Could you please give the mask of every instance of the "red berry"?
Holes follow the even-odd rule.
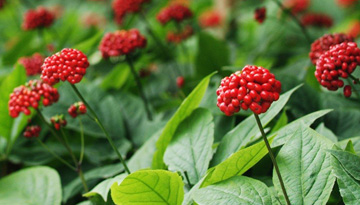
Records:
[[[261,24],[262,23],[263,23],[266,17],[266,8],[264,7],[260,8],[258,8],[256,9],[254,14],[254,18],[257,22]]]
[[[115,16],[115,20],[118,24],[122,24],[123,20],[124,17],[129,13],[138,13],[141,9],[142,4],[151,1],[149,0],[114,0],[112,6]]]
[[[309,26],[324,27],[328,28],[332,26],[333,24],[333,19],[329,16],[325,14],[317,13],[310,13],[303,15],[301,19],[301,22],[303,26]]]
[[[330,48],[330,50],[321,55],[317,61],[316,66],[315,76],[320,84],[325,87],[329,90],[336,90],[344,85],[343,81],[338,78],[348,78],[348,75],[350,75],[360,63],[360,50],[355,42],[344,42],[334,46]]]
[[[103,38],[100,44],[99,49],[101,51],[102,55],[104,58],[108,58],[112,56],[116,56],[127,55],[131,53],[137,49],[138,48],[143,48],[146,46],[147,42],[145,37],[141,35],[139,31],[136,29],[132,29],[127,31],[125,30],[116,31],[113,33],[107,33]]]
[[[30,107],[37,109],[39,105],[41,98],[44,106],[48,106],[58,101],[59,97],[59,94],[56,88],[54,88],[48,84],[40,80],[30,80],[29,82],[14,89],[13,93],[10,94],[10,98],[8,103],[9,111],[10,116],[14,118],[18,117],[20,112],[22,112],[27,115],[31,115]]]
[[[311,51],[309,54],[309,56],[313,64],[316,65],[316,61],[318,60],[320,56],[330,49],[330,47],[341,43],[344,42],[353,42],[353,38],[350,36],[342,33],[338,33],[336,34],[327,34],[318,39],[312,43],[311,47]]]
[[[24,132],[24,136],[27,138],[38,137],[41,130],[41,127],[37,125],[32,125],[34,126],[27,126]]]
[[[65,119],[64,115],[60,114],[62,115],[56,115],[52,117],[51,118],[50,120],[56,130],[58,130],[62,127],[65,127],[67,123],[67,121]]]
[[[209,10],[202,13],[199,18],[199,23],[202,28],[208,28],[217,27],[221,25],[223,21],[223,17],[220,12],[219,12],[215,10]]]
[[[187,39],[193,35],[193,28],[191,26],[187,25],[183,30],[179,32],[175,32],[169,31],[167,34],[167,41],[169,42],[176,43],[176,44],[181,42]]]
[[[281,85],[280,81],[276,80],[274,75],[270,73],[267,69],[260,67],[256,66],[252,66],[246,65],[243,70],[232,74],[228,77],[223,78],[221,82],[220,86],[217,90],[217,104],[220,109],[224,113],[229,116],[237,112],[241,109],[246,110],[250,108],[255,114],[260,114],[266,112],[270,106],[272,102],[277,100],[281,91]]]
[[[43,81],[51,85],[57,84],[60,80],[65,82],[66,80],[72,84],[75,84],[81,81],[82,77],[85,75],[87,67],[90,65],[85,54],[78,50],[69,48],[66,48],[59,52],[51,56],[46,58],[42,67],[41,79],[42,77]]]
[[[32,30],[38,28],[42,28],[51,26],[55,18],[54,14],[53,14],[45,8],[43,7],[38,7],[37,9],[33,10],[31,9],[27,11],[24,17],[24,22],[23,20],[22,28],[25,30]]]
[[[352,93],[352,89],[350,85],[346,85],[343,90],[344,96],[348,98],[350,97]]]
[[[35,53],[30,57],[21,57],[18,61],[19,63],[23,65],[26,71],[27,76],[32,76],[37,74],[41,74],[41,67],[44,61],[44,57],[40,54],[39,53]]]
[[[164,8],[158,13],[156,17],[159,22],[164,25],[168,23],[169,21],[173,20],[179,23],[186,19],[191,18],[193,14],[192,13],[190,9],[186,6],[178,3],[174,3]]]
[[[68,108],[68,111],[69,115],[73,117],[74,118],[78,116],[78,115],[85,114],[87,111],[87,109],[84,103],[82,102],[77,102],[73,104]]]
[[[305,11],[308,8],[310,4],[310,0],[287,0],[284,2],[284,6],[287,8],[291,9],[291,11],[294,15],[295,14]]]
[[[183,76],[179,76],[178,78],[177,76],[176,83],[178,88],[182,88],[184,84],[185,80]]]

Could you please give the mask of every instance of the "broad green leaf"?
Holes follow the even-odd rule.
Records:
[[[322,110],[311,113],[300,118],[294,121],[293,121],[276,132],[277,135],[272,144],[272,147],[276,147],[284,144],[293,134],[300,125],[303,124],[307,126],[309,126],[317,119],[323,116],[332,111],[333,110],[328,109],[326,110]]]
[[[272,204],[272,196],[270,191],[268,187],[263,183],[257,180],[248,177],[242,176],[235,176],[224,181],[202,188],[198,190],[193,194],[194,200],[197,204],[202,205],[202,204],[207,205],[232,204],[261,204],[265,205]]]
[[[264,157],[268,152],[264,141],[263,140],[258,143],[247,148],[241,149],[232,155],[227,159],[221,163],[211,169],[206,176],[201,187],[204,187],[218,182],[223,181],[234,176],[242,175],[244,173],[252,167]],[[269,140],[270,145],[274,138],[274,136],[273,135]]]
[[[324,123],[321,123],[315,130],[320,134],[326,137],[332,141],[332,142],[336,143],[338,140],[336,136],[331,130],[326,127],[325,127]]]
[[[163,204],[180,205],[183,200],[184,195],[183,184],[181,177],[177,174],[169,171],[161,170],[140,170],[129,175],[122,181],[119,186],[116,182],[111,188],[111,196],[113,200],[116,204],[131,204],[135,205],[140,204],[144,205],[145,204],[154,205],[159,204]]]
[[[119,89],[125,84],[129,77],[130,73],[130,69],[125,66],[125,64],[120,64],[116,66],[115,66],[104,79],[102,83],[101,82],[101,87],[106,90],[109,89]]]
[[[348,173],[355,179],[359,181],[360,181],[360,157],[357,155],[346,151],[334,150],[329,150],[329,151],[331,154],[333,156],[339,161],[344,170]]]
[[[287,125],[288,123],[288,118],[286,114],[286,111],[284,110],[281,115],[280,117],[272,129],[272,133],[279,130],[281,128]]]
[[[199,190],[200,187],[203,182],[203,181],[205,178],[204,176],[200,181],[193,186],[186,194],[185,192],[183,203],[182,201],[182,205],[192,205],[194,204],[193,197],[193,193],[194,193],[198,190]]]
[[[188,174],[189,178],[191,184],[196,184],[207,171],[212,155],[212,146],[214,139],[214,127],[213,118],[210,112],[206,109],[202,108],[198,108],[187,118],[181,123],[175,133],[173,138],[165,152],[164,161],[171,171],[179,171],[183,174],[186,170]]]
[[[350,175],[345,169],[342,165],[342,164],[337,158],[332,155],[331,160],[332,170],[333,168],[334,173],[337,178],[337,183],[339,187],[340,193],[342,197],[345,204],[350,205],[355,205],[359,204],[360,198],[360,181],[357,180]]]
[[[331,170],[330,157],[326,150],[331,148],[333,144],[330,140],[322,136],[315,131],[307,127],[307,125],[301,124],[288,141],[281,149],[276,158],[279,167],[291,204],[326,204],[329,198],[335,181],[335,177]],[[274,169],[273,174],[273,180],[275,187],[282,199],[283,197],[279,181],[276,173]]]
[[[255,118],[251,115],[239,124],[233,129],[225,135],[220,144],[216,152],[212,161],[211,160],[211,165],[214,166],[220,163],[230,156],[233,153],[245,146],[260,132],[257,125]],[[281,95],[278,101],[274,102],[268,111],[260,116],[261,121],[264,127],[280,112],[285,105],[289,99],[292,93],[296,91],[300,86],[297,86],[291,90]]]
[[[199,38],[198,45],[199,49],[196,58],[196,71],[198,76],[204,76],[209,74],[215,71],[219,71],[222,67],[230,64],[230,50],[226,43],[204,32],[199,34]]]
[[[179,124],[187,117],[191,114],[193,110],[197,108],[200,103],[203,96],[208,86],[210,79],[215,73],[212,73],[203,79],[189,95],[182,103],[176,112],[173,116],[168,122],[165,127],[156,144],[157,149],[154,155],[152,166],[154,168],[164,168],[165,166],[163,159],[164,154],[166,149],[172,138]]]
[[[345,151],[347,151],[353,154],[356,154],[356,152],[354,148],[354,146],[351,140],[349,140],[345,148]]]
[[[108,196],[108,194],[112,185],[117,182],[119,184],[124,180],[127,175],[128,174],[123,173],[115,177],[107,179],[101,182],[95,186],[92,190],[87,193],[83,194],[83,196],[87,197],[91,197],[96,195],[100,195],[106,203]]]
[[[352,141],[353,147],[356,153],[360,153],[360,137],[354,137],[352,138],[346,139],[339,142],[338,141],[338,145],[344,149],[346,149],[346,147],[350,139]]]
[[[3,178],[0,181],[0,204],[23,204],[44,205],[54,204],[53,205],[61,204],[61,194],[62,190],[61,187],[60,178],[58,174],[54,169],[47,167],[39,166],[41,167],[34,167],[21,170]]]

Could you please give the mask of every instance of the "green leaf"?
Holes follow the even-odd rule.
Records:
[[[230,178],[234,176],[242,175],[244,173],[252,167],[264,157],[268,152],[264,141],[263,140],[258,143],[247,148],[241,149],[232,155],[227,159],[210,170],[206,176],[201,187],[204,187]],[[275,136],[269,137],[269,143],[271,144]]]
[[[92,190],[87,193],[83,194],[84,197],[91,197],[96,195],[100,195],[106,203],[108,196],[108,194],[112,185],[116,182],[119,184],[124,180],[127,175],[128,174],[123,173],[115,177],[107,179],[101,182],[95,186]]]
[[[199,34],[199,38],[198,45],[199,49],[196,58],[196,71],[198,76],[204,76],[209,74],[215,71],[219,71],[222,67],[230,64],[230,50],[226,43],[204,32]]]
[[[331,141],[336,143],[338,141],[337,137],[331,130],[326,127],[325,127],[324,123],[321,123],[315,130],[320,134],[326,137],[331,140]]]
[[[360,181],[360,157],[357,155],[346,151],[336,150],[329,150],[329,151],[340,163],[344,170],[350,174],[353,178],[359,181]]]
[[[125,84],[129,77],[130,73],[130,69],[125,66],[125,64],[119,64],[113,68],[107,75],[104,79],[102,83],[101,82],[101,87],[106,90],[109,89],[119,89]]]
[[[347,151],[351,153],[356,154],[356,152],[354,148],[354,146],[351,140],[350,139],[346,145],[345,150],[346,151]]]
[[[349,140],[351,140],[353,145],[354,150],[356,153],[360,153],[360,135],[359,137],[355,137],[343,140],[337,143],[338,145],[344,149],[346,149],[347,145],[349,142]]]
[[[281,115],[280,117],[272,129],[272,133],[279,130],[281,128],[287,125],[288,123],[288,118],[286,114],[286,111],[284,110]]]
[[[251,115],[239,124],[233,129],[225,135],[220,144],[214,156],[214,158],[211,162],[211,165],[214,166],[218,164],[227,158],[233,153],[245,146],[260,132],[257,125],[255,118]],[[261,121],[264,127],[278,114],[285,105],[289,99],[293,92],[301,86],[297,86],[291,90],[281,95],[280,99],[278,101],[274,102],[268,111],[260,116]]]
[[[56,205],[61,203],[61,187],[60,178],[58,174],[54,169],[47,167],[43,167],[34,167],[21,170],[3,178],[0,181],[0,204],[26,204],[47,205],[52,204]]]
[[[210,79],[215,73],[212,73],[204,78],[197,86],[182,103],[176,112],[166,125],[163,131],[156,144],[157,149],[154,155],[152,166],[154,168],[164,168],[165,166],[163,159],[164,154],[166,149],[172,138],[179,124],[187,117],[191,114],[193,110],[197,108],[200,103],[203,96],[208,86]]]
[[[103,35],[103,31],[98,31],[96,34],[84,41],[74,46],[73,48],[77,49],[88,55],[89,55],[91,50],[98,45]]]
[[[198,190],[193,194],[194,200],[197,204],[202,205],[202,204],[207,205],[232,204],[262,204],[266,205],[268,204],[272,204],[272,195],[268,187],[263,183],[257,180],[248,177],[242,176],[235,176],[219,183],[202,188]]]
[[[141,170],[128,175],[119,186],[116,182],[111,188],[111,196],[113,200],[116,204],[134,204],[132,205],[141,204],[150,204],[154,205],[159,204],[163,204],[180,205],[183,200],[184,195],[183,184],[181,177],[176,173],[171,172],[163,170]]]
[[[202,108],[198,108],[187,118],[181,123],[175,133],[173,138],[165,152],[164,161],[171,171],[179,171],[182,173],[187,172],[189,177],[190,183],[193,184],[197,183],[206,172],[212,157],[212,146],[214,139],[214,127],[213,118],[210,112],[206,109]]]
[[[331,158],[331,163],[334,173],[337,178],[337,183],[339,187],[340,193],[342,197],[345,204],[356,205],[357,205],[360,200],[360,181],[357,180],[350,175],[345,169],[342,165],[342,164],[333,154]]]
[[[329,198],[335,181],[335,177],[331,170],[330,156],[325,150],[332,147],[333,143],[329,140],[308,127],[307,125],[301,124],[288,141],[281,149],[276,158],[279,167],[291,204],[323,204],[325,205]],[[282,199],[283,197],[279,181],[276,173],[274,169],[273,174],[273,180],[275,187]]]
[[[287,140],[291,137],[298,127],[302,124],[309,126],[317,119],[323,116],[332,111],[333,110],[327,109],[326,110],[322,110],[311,113],[296,120],[290,123],[276,132],[277,136],[272,144],[272,147],[276,147],[285,144]]]

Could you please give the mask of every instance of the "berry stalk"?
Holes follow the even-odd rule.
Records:
[[[57,159],[65,165],[67,166],[71,169],[75,171],[76,171],[76,168],[70,164],[65,160],[50,149],[47,145],[43,143],[40,139],[36,138],[36,139],[41,146],[48,151],[51,155]]]
[[[271,159],[273,163],[279,180],[281,187],[283,193],[287,204],[290,205],[290,201],[287,194],[282,177],[275,158],[270,145],[268,141],[265,133],[261,123],[260,119],[258,115],[254,113],[255,118],[258,126],[261,132],[262,136],[267,148]]]
[[[62,128],[60,128],[61,133],[63,137],[65,143],[65,147],[69,150],[69,154],[70,154],[72,158],[76,165],[77,164],[78,166],[78,162],[70,146],[69,145],[67,137],[64,132]]]
[[[91,112],[93,116],[95,121],[102,130],[104,133],[111,146],[116,153],[119,159],[123,165],[126,172],[129,174],[131,173],[125,161],[122,157],[120,153],[116,147],[112,139],[109,134],[106,130],[102,123],[95,112],[87,102],[76,87],[75,85],[70,83],[70,84],[74,91],[77,95],[90,111]]]
[[[79,160],[79,164],[81,165],[83,160],[84,152],[84,136],[83,125],[80,117],[79,118],[78,117],[80,126],[81,140],[81,148]]]
[[[81,166],[79,163],[78,169],[78,173],[84,187],[85,192],[89,192],[88,185],[87,187],[86,181],[84,177],[84,175],[81,168]]]
[[[313,43],[312,42],[311,38],[307,30],[303,25],[299,19],[290,11],[286,8],[285,7],[282,3],[277,0],[274,0],[274,1],[279,7],[283,12],[287,13],[287,15],[289,15],[294,21],[301,29],[301,30],[303,33],[309,44]]]
[[[140,79],[136,71],[135,71],[133,63],[131,58],[128,54],[126,57],[126,60],[129,66],[135,80],[142,99],[144,104],[148,119],[151,121],[153,120],[152,115],[149,106],[149,104],[145,95],[143,89]]]

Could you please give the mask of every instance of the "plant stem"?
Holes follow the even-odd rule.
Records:
[[[57,139],[61,143],[65,146],[69,153],[72,153],[72,150],[70,149],[69,148],[61,138],[56,132],[52,126],[48,123],[43,115],[39,109],[37,109],[37,111],[38,115],[43,122],[48,126],[51,132]],[[76,160],[74,160],[75,165],[77,164]]]
[[[310,45],[312,42],[311,38],[307,30],[297,17],[295,14],[294,14],[288,9],[279,1],[278,0],[274,0],[274,2],[278,5],[280,9],[292,18],[296,24],[300,27],[302,32],[307,40]]]
[[[79,91],[74,84],[70,84],[74,91],[81,100],[87,107],[90,112],[91,112],[93,116],[95,121],[102,130],[104,133],[111,146],[116,153],[119,159],[123,165],[125,170],[129,175],[130,173],[130,171],[126,163],[122,157],[120,153],[116,147],[112,139],[109,135],[109,134],[104,127],[102,123],[95,112],[83,97]]]
[[[135,80],[142,99],[144,104],[148,119],[151,121],[153,120],[152,115],[150,110],[148,101],[144,93],[142,85],[139,77],[136,71],[135,71],[133,63],[131,58],[128,54],[126,57],[127,62],[129,66],[133,76]]]
[[[67,162],[65,161],[67,160],[65,160],[50,149],[47,145],[43,143],[40,139],[36,138],[36,139],[43,148],[47,150],[50,154],[60,161],[71,169],[75,171],[76,171],[76,168]]]
[[[66,147],[68,151],[69,149],[69,153],[73,160],[75,164],[78,164],[77,160],[70,146],[69,145],[67,137],[64,132],[62,128],[60,128],[61,133],[63,137],[65,143],[65,147]]]
[[[275,158],[270,145],[268,141],[265,133],[261,123],[260,119],[258,115],[254,113],[255,118],[258,126],[261,132],[262,136],[267,148],[271,159],[273,163],[279,180],[281,187],[283,193],[287,204],[290,205],[290,201],[287,194],[282,177],[281,176],[280,171],[279,169]]]
[[[79,160],[79,164],[81,165],[83,160],[84,152],[84,136],[83,125],[80,117],[79,118],[78,117],[80,126],[81,140],[81,148]]]
[[[356,84],[360,85],[360,80],[357,78],[350,74],[349,73],[349,77],[355,81],[356,83]]]
[[[85,192],[89,192],[88,185],[87,187],[86,181],[84,177],[84,175],[81,168],[81,166],[79,163],[78,169],[78,173],[83,185]]]
[[[191,183],[189,178],[188,175],[187,171],[184,171],[184,174],[190,188],[194,187],[193,186]]]

